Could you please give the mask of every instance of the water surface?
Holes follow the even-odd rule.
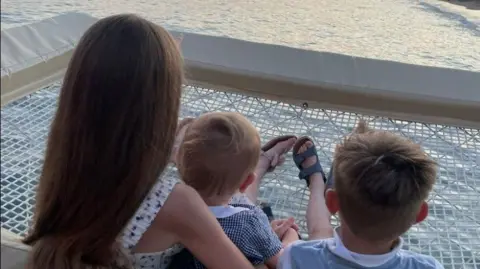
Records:
[[[49,17],[69,11],[85,12],[98,17],[127,12],[140,14],[165,26],[170,29],[220,36],[226,36],[258,42],[279,44],[314,50],[340,53],[356,56],[390,60],[424,65],[437,66],[480,71],[480,11],[471,10],[434,0],[421,1],[405,0],[354,0],[346,1],[312,0],[295,1],[285,0],[249,0],[243,1],[209,0],[163,0],[118,0],[114,1],[58,0],[2,0],[1,16],[3,29]]]

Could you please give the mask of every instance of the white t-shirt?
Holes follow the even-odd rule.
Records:
[[[359,266],[363,268],[391,268],[395,265],[402,266],[398,268],[411,268],[418,269],[422,268],[443,269],[442,265],[432,257],[427,256],[403,250],[402,251],[403,239],[399,238],[398,244],[388,253],[380,255],[368,255],[356,253],[351,251],[346,248],[336,230],[334,230],[334,237],[322,240],[304,241],[298,241],[285,248],[277,266],[278,269],[300,269],[321,268],[326,265],[329,268],[351,268]]]

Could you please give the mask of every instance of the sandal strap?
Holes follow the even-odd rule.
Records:
[[[305,159],[310,157],[313,156],[317,156],[317,152],[315,146],[313,146],[308,148],[307,149],[307,150],[301,153],[298,153],[294,154],[294,161],[298,168],[303,169],[301,166],[301,165]],[[317,164],[318,162],[318,157],[317,159]]]
[[[302,179],[308,179],[312,174],[317,173],[321,173],[323,177],[324,181],[325,179],[325,178],[322,166],[321,165],[317,157],[317,160],[315,164],[309,167],[305,168],[302,169],[299,173],[299,178]]]
[[[261,148],[262,151],[267,151],[274,147],[275,146],[279,143],[286,141],[292,138],[293,138],[297,137],[293,135],[282,135],[284,136],[279,136],[269,141],[264,145]]]

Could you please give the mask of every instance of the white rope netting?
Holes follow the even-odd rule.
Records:
[[[324,168],[328,171],[332,160],[332,155],[335,145],[350,132],[359,118],[367,119],[372,127],[393,132],[407,137],[422,145],[425,149],[440,165],[438,180],[429,200],[430,210],[428,220],[413,227],[404,237],[406,242],[405,248],[436,257],[447,268],[477,268],[480,264],[480,161],[480,131],[476,129],[468,129],[395,120],[381,117],[373,117],[345,112],[320,109],[307,109],[280,102],[202,88],[186,86],[182,100],[181,117],[195,116],[212,111],[237,111],[249,118],[259,130],[263,143],[276,136],[285,134],[306,135],[313,137],[318,147],[320,160]],[[35,189],[42,164],[46,139],[58,96],[59,82],[18,100],[3,107],[1,113],[1,226],[17,234],[23,234],[27,231],[33,208]],[[305,183],[297,178],[298,172],[289,156],[286,163],[264,178],[260,191],[261,199],[271,204],[276,217],[294,216],[305,232],[305,217],[308,193]],[[174,169],[170,168],[165,177],[177,176]]]

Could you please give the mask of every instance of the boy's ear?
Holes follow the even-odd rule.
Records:
[[[420,209],[416,217],[416,223],[419,223],[425,220],[428,215],[428,205],[426,201],[423,201],[420,207]]]
[[[331,214],[331,215],[335,215],[339,210],[339,204],[338,195],[334,189],[328,189],[326,192],[325,196],[327,209],[328,209]]]
[[[257,177],[257,176],[254,172],[250,172],[247,177],[240,186],[239,191],[242,193],[244,193],[247,188],[254,182]]]

